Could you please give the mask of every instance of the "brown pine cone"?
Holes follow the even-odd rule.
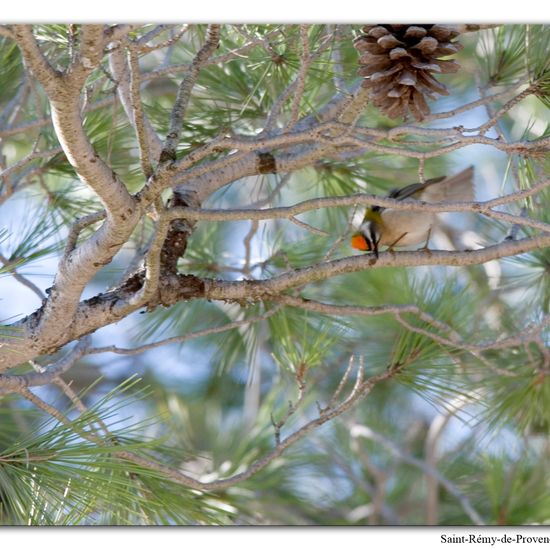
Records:
[[[464,48],[459,42],[452,42],[460,33],[455,26],[434,24],[422,25],[394,24],[381,24],[379,25],[367,25],[362,28],[363,34],[355,38],[354,45],[361,56],[359,60],[359,74],[365,77],[362,86],[368,89],[371,102],[391,118],[405,117],[409,110],[418,122],[431,112],[424,96],[435,99],[436,94],[448,95],[448,89],[434,77],[431,73],[454,73],[460,68],[459,64],[454,61],[438,59],[453,54]]]

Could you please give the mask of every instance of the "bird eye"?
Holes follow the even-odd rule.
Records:
[[[371,247],[369,242],[365,237],[364,235],[360,234],[356,234],[352,236],[351,241],[351,246],[356,249],[363,251],[370,251]]]

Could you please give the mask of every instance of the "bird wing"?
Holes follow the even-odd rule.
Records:
[[[417,183],[408,185],[402,188],[395,189],[391,190],[388,196],[390,198],[394,198],[399,200],[403,200],[408,198],[413,197],[419,192],[424,190],[428,187],[436,183],[443,181],[447,176],[442,176],[435,178],[429,180],[424,183]]]
[[[419,194],[429,186],[442,181],[445,180],[446,176],[440,176],[442,177],[433,178],[423,183],[414,183],[401,188],[394,188],[389,192],[388,197],[399,200],[404,200]],[[387,208],[376,205],[370,209],[373,212],[380,213]],[[419,198],[419,195],[414,198]],[[366,215],[365,219],[367,219]]]

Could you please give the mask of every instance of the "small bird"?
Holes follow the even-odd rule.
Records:
[[[395,246],[409,246],[424,243],[427,248],[432,228],[439,220],[437,213],[403,210],[374,206],[367,209],[363,222],[358,232],[351,237],[351,247],[363,251],[372,251],[378,258],[378,247],[382,245],[391,249]],[[387,197],[401,200],[412,198],[426,202],[461,201],[469,202],[474,200],[474,187],[473,180],[474,168],[471,166],[452,177],[443,176],[427,180],[425,183],[414,183],[399,189],[392,190]]]

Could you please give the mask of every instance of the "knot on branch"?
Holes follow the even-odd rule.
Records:
[[[194,228],[195,223],[185,220],[176,219],[171,222],[161,252],[160,261],[161,273],[166,274],[177,274],[177,262],[184,254],[186,250],[189,236]],[[175,191],[168,204],[168,208],[189,207],[193,207],[200,206],[194,196],[184,192],[179,191]]]
[[[161,165],[165,163],[170,163],[175,162],[177,158],[175,149],[171,148],[164,148],[161,152],[159,159],[159,162]]]
[[[258,153],[257,169],[260,174],[277,173],[277,167],[275,158],[269,151],[264,153]]]

